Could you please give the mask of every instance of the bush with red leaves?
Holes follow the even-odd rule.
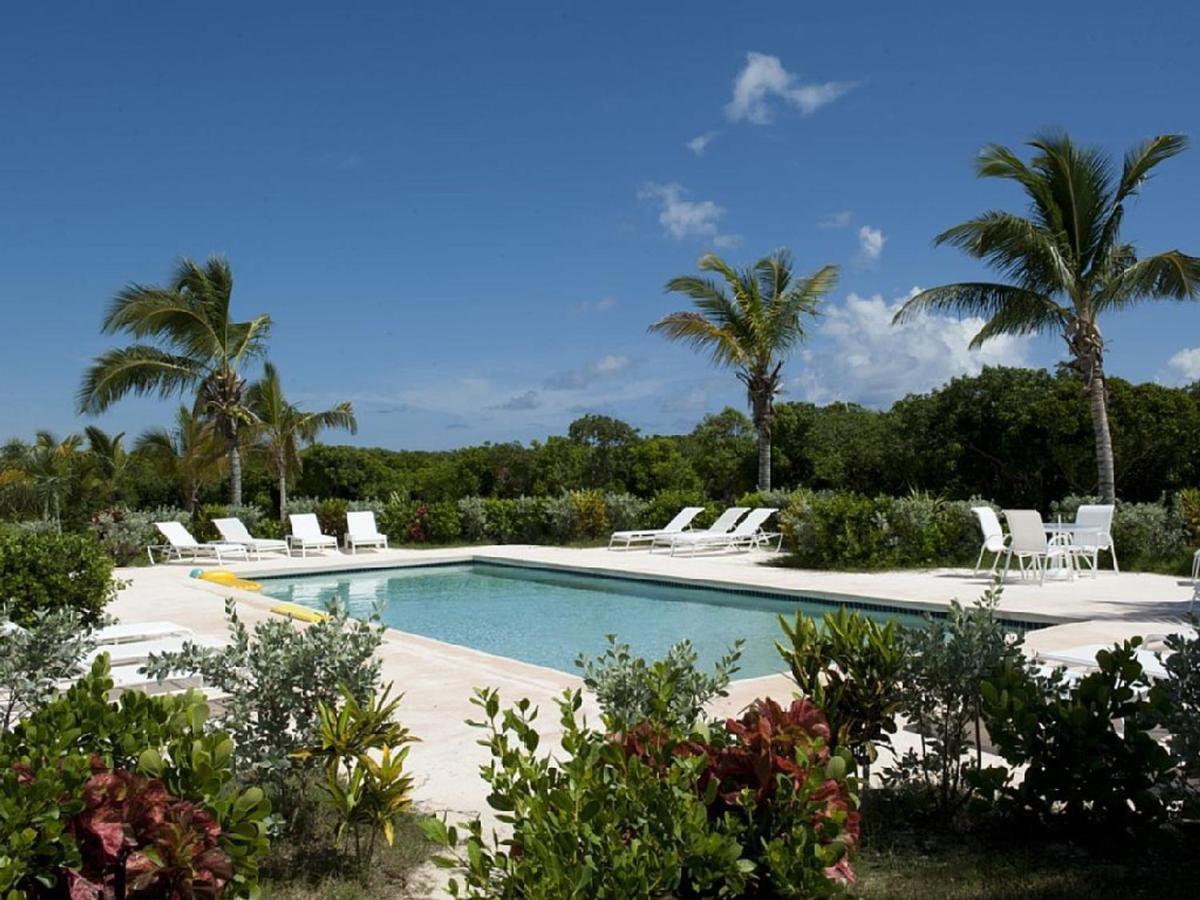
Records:
[[[145,778],[125,770],[108,771],[99,760],[94,761],[94,773],[83,788],[83,810],[72,817],[66,829],[78,842],[83,865],[66,873],[71,900],[121,900],[137,898],[164,898],[168,900],[217,900],[233,872],[230,859],[218,846],[221,830],[213,816],[195,804],[169,795],[161,780]]]

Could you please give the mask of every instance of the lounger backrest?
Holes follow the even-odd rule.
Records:
[[[771,508],[754,508],[731,533],[738,536],[746,536],[755,534],[761,527],[778,510]]]
[[[185,526],[178,522],[171,521],[167,522],[156,522],[155,526],[173,547],[197,547],[198,543]]]
[[[988,552],[998,552],[1004,549],[1004,533],[1000,522],[994,510],[990,507],[973,507],[972,511],[978,519],[984,539],[984,545]]]
[[[1009,527],[1011,538],[1009,548],[1015,552],[1030,552],[1043,553],[1047,550],[1048,544],[1043,521],[1037,510],[1005,510],[1004,515]]]
[[[664,532],[680,532],[684,530],[698,514],[704,511],[704,507],[688,507],[681,510],[662,530]]]
[[[1075,536],[1075,544],[1089,547],[1096,545],[1102,548],[1107,548],[1111,542],[1111,528],[1114,511],[1114,505],[1081,505],[1076,512],[1075,525],[1080,529],[1086,529]]]
[[[239,518],[214,518],[212,521],[224,540],[232,543],[251,542],[253,538]]]
[[[731,531],[736,523],[749,509],[744,507],[731,507],[721,514],[715,522],[709,527],[708,532],[715,534],[723,534]]]
[[[374,511],[355,511],[346,513],[348,533],[353,536],[375,536],[379,534],[376,524]]]
[[[318,520],[315,514],[310,513],[290,514],[289,519],[293,536],[304,539],[318,539],[322,536]]]

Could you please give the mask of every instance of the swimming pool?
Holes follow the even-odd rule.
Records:
[[[770,674],[784,669],[774,646],[781,633],[776,616],[800,612],[815,617],[837,607],[834,603],[807,598],[793,598],[527,567],[478,563],[339,572],[260,579],[264,595],[320,609],[336,597],[356,616],[368,616],[377,602],[382,605],[382,622],[396,629],[575,674],[574,660],[581,652],[590,657],[603,652],[610,632],[648,659],[660,658],[673,643],[687,638],[695,645],[702,667],[710,667],[738,637],[746,640],[738,678]],[[917,614],[864,609],[870,617],[915,626],[923,620]]]

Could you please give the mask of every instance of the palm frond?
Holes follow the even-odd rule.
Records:
[[[957,247],[973,257],[983,260],[1028,289],[1041,292],[1070,291],[1076,279],[1075,274],[1052,235],[1028,219],[1002,211],[989,211],[977,217],[947,229],[935,237],[935,245],[948,244]]]
[[[747,361],[749,356],[729,329],[715,324],[698,313],[690,312],[676,312],[667,315],[649,327],[649,331],[664,334],[670,339],[684,342],[699,350],[708,352],[716,363],[723,366],[736,366]]]
[[[149,345],[136,344],[128,347],[110,350],[96,358],[86,372],[77,399],[80,412],[93,414],[102,412],[118,399],[128,393],[139,395],[156,394],[164,398],[196,384],[202,379],[203,373],[194,359],[170,353]]]
[[[1200,297],[1200,258],[1186,255],[1177,250],[1172,250],[1132,262],[1104,283],[1094,300],[1097,310],[1120,308],[1140,300],[1151,298],[1194,299]]]
[[[1125,155],[1122,175],[1114,199],[1117,204],[1136,193],[1142,184],[1150,175],[1151,170],[1164,161],[1182,152],[1188,147],[1188,139],[1182,134],[1168,134],[1154,137],[1133,148]]]
[[[893,317],[893,324],[903,324],[926,312],[947,313],[963,317],[971,316],[990,319],[1007,311],[1036,311],[1039,323],[1045,316],[1064,315],[1064,309],[1045,295],[1016,286],[996,283],[977,282],[952,284],[924,290],[908,300]]]

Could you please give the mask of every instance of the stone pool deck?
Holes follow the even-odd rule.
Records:
[[[771,565],[778,557],[766,553],[692,558],[623,551],[506,545],[500,546],[333,554],[290,559],[278,557],[221,566],[245,577],[479,560],[547,567],[561,567],[626,577],[681,580],[701,585],[787,592],[835,601],[845,598],[917,611],[943,609],[954,599],[967,604],[986,591],[988,580],[962,570],[844,573],[808,571]],[[488,756],[464,721],[478,712],[469,702],[473,687],[498,687],[505,702],[527,697],[542,709],[543,736],[552,747],[559,733],[554,701],[564,690],[581,685],[573,675],[390,629],[380,651],[384,678],[406,694],[400,711],[403,721],[421,740],[409,754],[417,801],[427,810],[465,816],[487,812],[478,768]],[[1013,580],[1004,589],[1000,605],[1005,618],[1051,625],[1028,634],[1026,646],[1042,651],[1166,630],[1188,611],[1194,591],[1188,581],[1164,576],[1102,572],[1098,577],[1044,585]],[[189,577],[191,562],[117,570],[128,583],[109,610],[124,622],[170,620],[187,626],[203,636],[224,637],[223,597],[236,597],[240,615],[249,625],[270,617],[271,599]],[[733,715],[757,696],[789,697],[791,683],[780,674],[737,681],[715,712]],[[905,750],[916,738],[902,731],[896,738],[897,749]],[[584,712],[594,721],[596,707],[585,697]]]

